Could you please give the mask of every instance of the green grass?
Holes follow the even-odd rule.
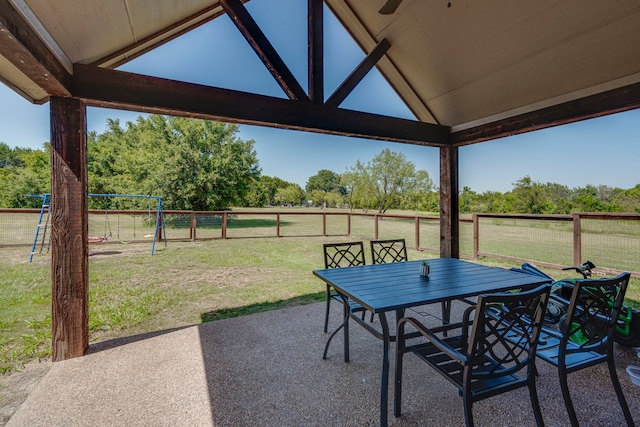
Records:
[[[157,243],[155,255],[149,256],[149,244],[106,244],[90,246],[89,269],[89,330],[91,342],[190,325],[203,322],[320,301],[324,298],[324,284],[312,275],[311,270],[322,267],[321,243],[331,241],[369,239],[373,234],[373,219],[369,217],[354,217],[351,224],[351,236],[270,238],[275,236],[275,220],[273,214],[258,212],[231,223],[239,227],[227,231],[233,237],[257,236],[261,237],[191,242],[169,242],[168,247]],[[49,254],[37,254],[29,264],[29,247],[0,249],[0,374],[10,373],[26,362],[49,357],[51,334],[51,283]],[[524,227],[519,224],[503,223],[501,227],[496,224],[486,224],[481,229],[481,250],[533,259],[531,254],[556,258],[540,260],[568,264],[572,261],[557,258],[564,253],[556,248],[565,241],[568,231],[562,227]],[[296,215],[293,209],[290,214],[281,215],[281,235],[287,236],[321,232],[320,215]],[[379,222],[379,238],[405,237],[410,248],[415,245],[414,220],[384,219]],[[439,225],[437,221],[422,221],[420,240],[421,246],[438,247]],[[346,233],[346,219],[340,216],[328,216],[327,231],[334,234]],[[470,225],[464,223],[461,227],[461,250],[468,255],[472,232]],[[627,294],[629,302],[637,306],[640,299],[640,282],[634,278]],[[481,262],[509,268],[519,264],[484,258]],[[410,251],[409,259],[432,258],[436,253]],[[558,279],[566,276],[564,271],[545,270],[552,276]],[[535,244],[537,240],[554,244]]]
[[[171,243],[166,248],[162,245],[151,257],[145,244],[129,244],[91,245],[89,261],[89,329],[91,342],[194,324],[207,321],[323,300],[324,285],[310,273],[313,269],[321,267],[323,261],[319,249],[323,238],[259,239]],[[51,323],[51,294],[50,259],[48,255],[37,255],[32,263],[28,263],[28,248],[0,248],[0,269],[3,273],[0,279],[0,374],[10,373],[28,361],[45,358],[50,355]]]

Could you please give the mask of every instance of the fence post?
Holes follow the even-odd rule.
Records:
[[[191,241],[196,241],[196,240],[197,218],[195,213],[193,210],[190,214],[190,235]]]
[[[473,259],[476,260],[479,258],[479,222],[478,215],[475,213],[472,214],[473,226]]]
[[[280,213],[277,213],[276,216],[276,237],[281,237],[280,234]]]
[[[351,233],[351,222],[352,216],[350,211],[348,214],[347,212],[347,233],[350,237]]]
[[[375,235],[374,239],[379,239],[379,218],[378,214],[375,214],[374,216],[375,230],[374,235]]]
[[[418,216],[416,216],[415,219],[415,248],[418,252],[419,251],[420,245],[420,220]]]
[[[582,264],[582,255],[581,232],[581,216],[577,213],[572,213],[573,223],[573,265],[577,266]]]
[[[322,226],[322,231],[323,237],[326,237],[327,235],[327,227],[326,223],[327,223],[326,213],[324,211],[322,214],[322,221],[323,219]]]
[[[222,213],[221,233],[221,237],[224,239],[228,238],[227,237],[227,213]]]

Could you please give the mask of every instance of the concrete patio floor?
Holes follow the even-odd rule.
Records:
[[[382,343],[355,324],[351,329],[351,362],[343,363],[341,334],[331,345],[328,361],[321,358],[327,334],[322,333],[324,303],[317,303],[139,336],[93,344],[87,356],[53,364],[8,422],[6,427],[64,426],[379,426],[379,392]],[[389,407],[389,424],[396,426],[464,426],[462,401],[454,387],[409,354],[405,359],[405,374],[403,394],[403,416],[395,419]],[[570,375],[570,384],[579,418],[583,426],[622,426],[625,422],[605,367],[601,365]],[[474,417],[478,426],[535,426],[527,390],[523,389],[474,404]],[[539,361],[538,390],[546,426],[567,426],[568,422],[555,369]],[[616,346],[618,373],[634,419],[640,423],[640,387],[633,386],[624,370],[628,364],[640,364],[634,350]],[[332,324],[337,325],[340,314],[335,303]]]

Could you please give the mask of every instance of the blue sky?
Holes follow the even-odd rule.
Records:
[[[460,189],[466,186],[477,192],[511,190],[516,181],[527,175],[539,183],[554,182],[574,188],[590,184],[624,188],[630,188],[640,183],[640,109],[605,117],[459,148]],[[228,17],[224,16],[123,66],[122,70],[284,98],[284,94]],[[253,139],[263,173],[305,186],[308,178],[324,168],[340,174],[358,161],[368,162],[384,148],[402,153],[420,169],[426,169],[437,184],[439,175],[439,150],[435,148],[252,126],[241,125],[239,135],[243,139]],[[245,5],[303,87],[307,87],[306,3],[298,0],[252,0]],[[32,105],[0,83],[0,141],[12,146],[39,148],[49,139],[49,107]],[[325,95],[329,96],[365,56],[325,8]],[[377,71],[372,70],[340,107],[405,118],[414,118]],[[88,129],[103,133],[107,118],[119,118],[122,124],[134,120],[140,113],[106,109],[88,108]],[[284,12],[286,20],[280,19]]]

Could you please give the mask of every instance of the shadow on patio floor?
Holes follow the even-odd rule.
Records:
[[[327,361],[321,358],[326,336],[322,331],[324,302],[191,326],[113,343],[95,344],[87,356],[54,364],[8,423],[7,427],[26,426],[299,426],[378,426],[380,371],[382,343],[355,325],[351,328],[351,363],[343,363],[341,336],[333,343]],[[462,400],[453,387],[409,354],[405,359],[405,371],[402,418],[393,418],[391,404],[388,424],[398,426],[464,426]],[[601,365],[570,375],[570,385],[581,426],[620,426],[624,420],[608,376],[606,365]],[[512,393],[488,399],[474,405],[474,417],[478,426],[535,426],[526,388]],[[554,369],[539,361],[538,390],[546,426],[566,426],[568,422]],[[623,369],[630,363],[639,364],[634,350],[616,347],[618,373],[634,418],[640,422],[640,388],[632,385]],[[335,326],[340,315],[336,306],[331,322]]]

